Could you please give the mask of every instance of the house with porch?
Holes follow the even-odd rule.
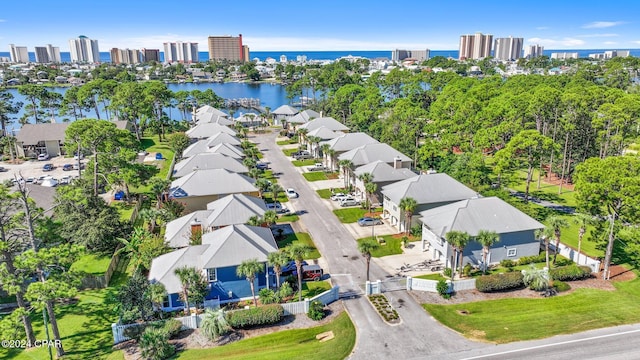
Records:
[[[193,234],[197,232],[205,233],[231,225],[245,224],[251,217],[255,216],[262,217],[267,210],[265,203],[261,198],[240,194],[231,194],[212,202],[208,203],[206,210],[198,210],[178,218],[167,223],[164,238],[169,247],[176,248],[184,247],[189,245]]]
[[[348,132],[349,128],[345,125],[335,119],[331,117],[319,117],[321,118],[316,118],[305,123],[297,127],[297,129],[306,129],[307,134],[319,128],[324,127],[331,131],[335,131]]]
[[[167,298],[162,306],[163,310],[170,311],[184,308],[184,304],[179,300],[182,287],[179,278],[175,274],[175,270],[182,267],[194,267],[200,271],[209,284],[209,290],[205,297],[205,301],[213,301],[223,303],[240,301],[252,297],[250,283],[243,277],[239,277],[236,273],[237,267],[245,260],[256,259],[264,268],[264,272],[257,275],[254,283],[256,295],[260,288],[268,287],[270,283],[267,257],[269,253],[279,250],[270,228],[243,225],[231,225],[202,235],[202,245],[187,246],[160,256],[152,260],[148,280],[153,283],[158,282],[163,284],[168,294]]]
[[[226,143],[230,145],[240,146],[241,144],[241,140],[240,140],[236,137],[227,133],[222,132],[216,133],[218,134],[213,135],[207,139],[207,146],[210,148],[217,145],[222,143]]]
[[[367,134],[362,132],[357,132],[353,133],[345,133],[333,139],[321,142],[320,147],[324,144],[329,144],[329,152],[323,155],[330,168],[337,168],[338,164],[337,157],[346,152],[367,144],[379,143],[378,141]]]
[[[344,134],[342,131],[335,131],[331,130],[323,126],[311,131],[304,135],[308,151],[312,154],[320,154],[320,143],[340,136]],[[315,142],[310,140],[318,140]]]
[[[377,190],[374,194],[372,201],[374,203],[381,203],[383,198],[381,191],[384,186],[413,177],[418,175],[410,169],[406,168],[396,168],[381,160],[378,160],[359,167],[354,170],[355,178],[355,193],[360,196],[363,201],[366,196],[365,184],[359,177],[366,173],[371,174],[373,183],[377,184]]]
[[[184,133],[193,141],[209,138],[220,133],[225,133],[233,137],[234,137],[238,134],[234,130],[227,126],[217,123],[201,123],[189,129]]]
[[[255,180],[247,176],[229,171],[224,169],[199,169],[175,180],[171,183],[169,191],[169,197],[185,204],[185,211],[205,210],[208,203],[219,199],[230,194],[243,194],[255,196],[259,196],[259,190],[254,186]]]
[[[209,123],[220,123],[220,125],[228,125],[233,123],[228,119],[230,115],[220,110],[209,105],[204,105],[192,112],[192,122],[196,124]],[[222,120],[227,119],[227,121]]]
[[[247,167],[239,160],[219,153],[204,152],[189,157],[177,162],[174,166],[172,177],[177,178],[187,175],[195,169],[225,169],[229,171],[241,174],[247,174],[249,171]]]
[[[313,119],[322,117],[321,116],[321,114],[315,111],[310,109],[306,109],[288,119],[288,123],[293,125],[296,126],[306,123]]]
[[[466,232],[474,239],[481,230],[495,231],[499,236],[499,241],[490,247],[486,264],[498,263],[504,259],[516,260],[522,257],[539,255],[540,249],[540,242],[535,235],[536,230],[544,228],[544,225],[497,197],[477,197],[463,200],[419,212],[422,228],[422,237],[423,249],[428,249],[432,259],[442,260],[449,267],[456,262],[453,249],[446,240],[446,234],[451,230]],[[482,245],[473,239],[463,250],[463,266],[468,263],[477,266],[482,265]]]
[[[299,110],[289,105],[282,105],[276,109],[271,112],[273,116],[273,121],[274,121],[273,125],[283,125],[287,124],[288,120],[297,114],[298,114]]]
[[[415,215],[422,211],[446,205],[457,201],[464,200],[479,196],[476,192],[444,173],[425,173],[383,187],[381,191],[383,198],[383,218],[388,220],[392,226],[398,227],[399,232],[406,231],[405,211],[400,207],[400,203],[403,198],[412,198],[416,201],[417,205],[413,213]],[[420,223],[417,216],[412,216],[412,222],[409,227]]]

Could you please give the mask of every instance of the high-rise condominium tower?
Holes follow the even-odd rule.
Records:
[[[17,46],[13,44],[9,44],[10,52],[10,56],[11,62],[16,63],[28,63],[29,59],[27,47],[23,46]]]
[[[419,61],[424,61],[430,58],[430,49],[420,50],[413,50],[395,49],[392,53],[392,61],[401,61],[410,58]]]
[[[536,44],[537,45],[530,45],[525,48],[524,53],[524,57],[528,59],[539,57],[543,55],[544,47],[540,45]]]
[[[244,62],[249,61],[249,50],[247,46],[242,44],[242,34],[240,34],[236,37],[228,36],[209,36],[208,40],[209,60],[224,60],[238,62]]]
[[[481,33],[477,33],[472,35],[461,35],[460,39],[459,54],[459,60],[474,59],[482,59],[490,56],[491,52],[493,35],[484,35]]]
[[[523,38],[515,38],[511,37],[505,38],[495,38],[494,55],[495,58],[501,60],[516,60],[522,57]]]
[[[79,62],[96,63],[100,62],[100,57],[98,45],[98,40],[92,40],[85,36],[81,34],[78,38],[69,40],[71,60],[73,62]]]
[[[35,47],[35,55],[37,63],[60,63],[61,61],[60,51],[59,47],[55,47],[50,44],[45,45],[47,46],[39,47]]]
[[[186,63],[193,63],[198,62],[198,43],[185,42],[177,41],[179,42],[164,43],[164,62],[169,63],[177,62]]]
[[[112,48],[110,52],[111,62],[115,64],[129,64],[131,65],[140,63],[140,51],[136,49],[124,49]]]
[[[142,62],[144,63],[154,61],[159,62],[160,60],[159,50],[157,49],[149,49],[143,48],[141,51],[142,58]]]

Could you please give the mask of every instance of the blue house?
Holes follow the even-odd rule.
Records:
[[[261,288],[269,286],[269,268],[267,262],[268,253],[278,251],[277,245],[270,228],[242,225],[231,225],[202,235],[202,245],[188,246],[160,256],[152,260],[148,278],[152,282],[159,282],[164,285],[169,295],[163,306],[163,310],[169,311],[183,308],[184,304],[178,299],[183,287],[175,274],[175,270],[182,267],[194,267],[200,270],[209,283],[209,291],[206,296],[205,300],[215,300],[222,303],[237,301],[252,297],[250,285],[246,278],[237,276],[236,267],[246,260],[255,259],[264,265],[264,271],[256,276],[255,285],[256,293]]]

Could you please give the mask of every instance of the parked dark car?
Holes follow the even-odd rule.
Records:
[[[71,164],[64,164],[62,168],[63,171],[69,171],[73,170],[73,165]]]
[[[44,163],[43,170],[43,171],[48,172],[48,171],[52,171],[54,168],[53,164],[49,163],[45,164]]]
[[[256,168],[260,170],[266,170],[268,169],[268,165],[267,163],[263,163],[261,162],[256,164]]]
[[[114,200],[118,201],[122,201],[123,200],[125,196],[125,192],[123,191],[119,191],[114,194]]]
[[[284,276],[287,276],[292,274],[296,272],[296,264],[294,260],[292,260],[281,268],[283,277]],[[302,261],[302,266],[308,265],[306,261]]]

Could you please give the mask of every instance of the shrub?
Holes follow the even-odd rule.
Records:
[[[548,273],[545,269],[538,269],[533,265],[531,265],[530,269],[523,271],[523,279],[524,285],[535,291],[542,291],[547,289],[549,284]]]
[[[501,291],[522,288],[524,285],[522,272],[509,272],[509,273],[480,276],[476,280],[476,287],[479,292],[488,292]]]
[[[272,304],[243,310],[239,310],[231,311],[226,313],[226,319],[229,325],[234,328],[244,328],[259,325],[273,324],[281,321],[284,315],[284,310],[282,306],[278,304]]]
[[[181,331],[182,327],[182,323],[180,321],[173,319],[171,319],[164,322],[162,329],[166,332],[169,339],[173,338],[175,336]]]
[[[325,314],[324,309],[324,305],[319,301],[316,300],[310,303],[309,310],[307,314],[310,319],[318,321],[324,318]]]
[[[264,288],[259,291],[259,298],[261,303],[264,304],[269,304],[278,303],[279,301],[278,297],[274,291],[270,289],[266,288]]]
[[[226,320],[224,310],[220,309],[215,310],[207,309],[203,317],[201,325],[201,330],[206,337],[211,340],[214,340],[220,336],[226,334],[230,329],[230,327]]]
[[[574,262],[570,259],[562,257],[558,257],[555,264],[557,267],[564,266],[568,266],[574,264]]]
[[[445,281],[447,280],[440,279],[437,284],[436,287],[437,292],[438,292],[443,298],[448,299],[452,296],[449,293],[449,284]]]
[[[286,283],[283,283],[278,291],[278,296],[280,300],[285,299],[293,295],[294,291],[289,282],[284,282]]]
[[[515,261],[509,259],[505,259],[505,260],[500,261],[500,265],[505,268],[508,270],[506,271],[511,271],[514,269],[511,269],[517,265]]]
[[[521,265],[529,265],[527,264],[546,262],[546,253],[543,252],[535,256],[526,256],[522,257],[518,260],[518,264]]]
[[[550,270],[550,275],[553,280],[566,281],[582,280],[591,277],[591,268],[587,266],[582,266],[570,265],[568,266],[564,266],[553,269]]]
[[[452,274],[452,269],[450,268],[446,268],[443,270],[443,274],[446,278],[447,277],[451,278]]]
[[[410,228],[410,234],[414,237],[421,238],[422,234],[422,226],[420,225],[416,225]]]
[[[142,358],[153,360],[163,360],[169,358],[174,352],[174,346],[168,342],[169,337],[167,333],[164,329],[159,329],[151,327],[146,329],[140,338],[139,344],[141,351]]]
[[[568,284],[564,282],[560,281],[553,281],[553,286],[556,290],[558,292],[562,292],[567,291],[571,289],[571,286]]]
[[[472,268],[471,264],[467,263],[463,268],[463,274],[466,278],[467,277],[470,275],[473,268]]]
[[[136,341],[140,341],[139,340],[141,336],[144,332],[147,326],[147,324],[137,324],[134,326],[130,326],[124,329],[123,334],[125,336]]]

